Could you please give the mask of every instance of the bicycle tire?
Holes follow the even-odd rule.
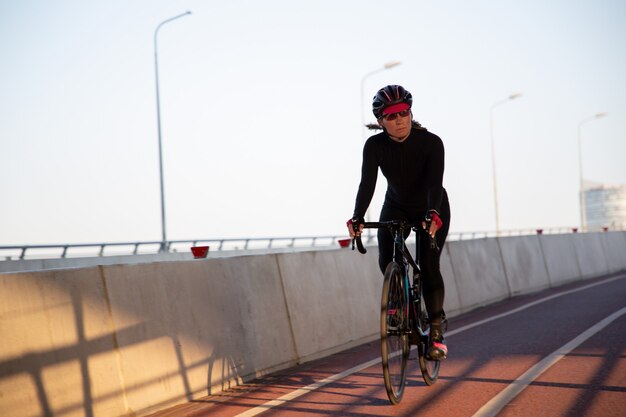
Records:
[[[380,332],[381,330],[381,353],[383,373],[386,391],[391,404],[399,404],[404,392],[408,359],[410,351],[408,335],[409,324],[408,309],[408,295],[402,269],[397,263],[391,262],[385,271],[381,301]]]
[[[429,340],[429,321],[428,316],[422,296],[420,288],[419,298],[417,302],[417,311],[419,327],[422,331],[418,345],[418,360],[422,376],[425,383],[429,386],[433,385],[438,379],[440,367],[440,361],[428,358],[427,353]]]

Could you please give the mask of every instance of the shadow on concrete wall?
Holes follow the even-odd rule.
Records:
[[[179,337],[161,325],[155,318],[145,317],[132,325],[101,333],[95,337],[89,337],[88,321],[93,320],[84,309],[92,304],[107,290],[94,285],[73,285],[72,280],[52,279],[47,281],[57,285],[56,290],[64,294],[62,303],[46,303],[39,309],[29,310],[26,314],[43,321],[58,321],[52,326],[39,325],[42,332],[52,331],[64,322],[65,329],[72,328],[75,333],[62,335],[42,334],[42,340],[56,340],[59,347],[26,353],[9,359],[0,360],[0,416],[52,416],[83,415],[89,417],[117,415],[142,415],[167,405],[211,394],[211,375],[215,369],[222,369],[223,389],[228,389],[248,371],[245,362],[238,361],[217,346],[209,355],[190,363],[186,362]],[[153,378],[131,383],[126,382],[118,352],[158,339],[167,340],[177,364],[177,371],[162,373]],[[149,408],[136,409],[128,399],[135,393],[150,386],[164,384],[176,378],[184,390],[172,390],[171,398],[163,400],[158,404],[150,403]],[[188,373],[203,368],[206,373],[206,386],[194,392]],[[27,329],[21,334],[2,332],[3,343],[13,343],[17,340],[32,338],[34,333]],[[117,358],[117,364],[112,360],[107,363],[111,369],[104,374],[94,369],[94,362],[107,355]],[[72,371],[57,378],[51,378],[51,371],[57,377],[59,366],[76,364],[79,371],[79,376]],[[81,399],[77,399],[76,393],[60,392],[63,386],[80,380],[80,389],[74,385],[74,391],[82,391]],[[13,310],[0,315],[0,326],[5,319],[18,318],[21,311]],[[24,375],[29,375],[29,384],[18,378]],[[141,366],[150,367],[155,365],[146,360]],[[50,312],[63,310],[63,316]],[[39,284],[41,292],[47,291],[45,286]],[[72,344],[57,341],[72,339]],[[23,279],[31,279],[36,284],[37,276]],[[118,379],[114,383],[102,379]],[[142,312],[127,312],[139,316]],[[171,353],[166,360],[173,361]],[[10,297],[19,297],[18,293]]]

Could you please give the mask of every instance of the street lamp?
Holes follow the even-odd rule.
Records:
[[[402,63],[399,61],[391,61],[384,64],[383,67],[379,68],[368,73],[363,76],[361,82],[361,106],[363,106],[364,100],[364,87],[366,79],[373,75],[400,65]],[[366,131],[367,131],[365,126],[366,122],[364,113],[362,107],[361,109],[362,122],[361,126],[362,130],[363,141],[365,141]],[[369,221],[369,207],[366,213],[366,221]],[[371,235],[371,229],[368,229],[368,230]]]
[[[391,61],[387,63],[382,67],[368,73],[363,76],[361,82],[361,106],[363,106],[364,100],[364,87],[366,79],[373,75],[400,65],[402,63],[399,61]],[[361,123],[362,129],[366,129],[365,126],[366,123],[364,114],[361,108],[362,124]],[[366,130],[362,131],[363,136],[363,140],[365,140],[365,134]]]
[[[496,171],[495,154],[495,147],[493,129],[493,114],[494,108],[500,105],[507,103],[512,100],[517,99],[523,95],[520,93],[513,93],[506,98],[495,103],[491,106],[490,113],[490,133],[491,145],[492,167],[493,182],[494,198],[495,214],[496,230],[496,235],[498,236],[500,231],[499,220],[498,198],[497,191]]]
[[[165,253],[167,241],[166,236],[165,213],[164,187],[163,174],[162,142],[161,126],[160,107],[159,82],[158,72],[157,39],[158,31],[164,24],[191,14],[191,10],[168,19],[160,23],[156,28],[154,34],[154,50],[155,68],[156,90],[157,118],[158,141],[159,157],[160,187],[161,213],[162,241],[160,251]]]
[[[578,129],[578,142],[579,164],[579,183],[580,201],[581,231],[585,231],[586,227],[586,204],[584,191],[583,176],[582,154],[581,135],[581,128],[583,124],[596,120],[605,116],[607,116],[607,112],[599,112],[594,115],[583,120],[579,122]]]

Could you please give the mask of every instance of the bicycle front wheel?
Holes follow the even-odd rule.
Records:
[[[407,365],[410,349],[408,335],[409,324],[408,319],[408,292],[401,267],[393,261],[385,270],[381,303],[380,327],[381,335],[381,352],[384,381],[388,397],[392,404],[398,404],[401,400],[405,386]]]

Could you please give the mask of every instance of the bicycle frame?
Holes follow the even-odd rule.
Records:
[[[407,307],[406,316],[409,317],[412,324],[408,330],[411,333],[415,331],[419,332],[418,337],[427,335],[427,329],[422,329],[418,319],[416,310],[418,302],[422,302],[421,297],[420,279],[421,269],[419,265],[419,257],[421,240],[419,233],[419,224],[411,223],[404,221],[389,221],[387,222],[366,222],[363,224],[364,228],[385,228],[393,235],[394,245],[392,260],[403,268],[403,277],[406,299],[408,300]],[[404,234],[407,230],[411,230],[415,233],[416,253],[414,258],[407,247]],[[409,267],[412,268],[413,274],[409,278]],[[364,248],[359,247],[359,252],[364,253]],[[414,339],[412,339],[412,344],[416,344]]]
[[[415,309],[411,307],[415,304],[413,283],[409,277],[409,267],[413,268],[413,277],[417,273],[419,273],[419,267],[413,258],[406,245],[404,237],[404,233],[407,227],[404,223],[400,223],[398,227],[389,226],[388,229],[393,235],[394,244],[392,260],[401,266],[403,275],[403,288],[407,302],[405,314],[409,319],[410,323],[415,324]],[[416,330],[414,325],[410,325],[408,330],[410,339],[410,333]]]

